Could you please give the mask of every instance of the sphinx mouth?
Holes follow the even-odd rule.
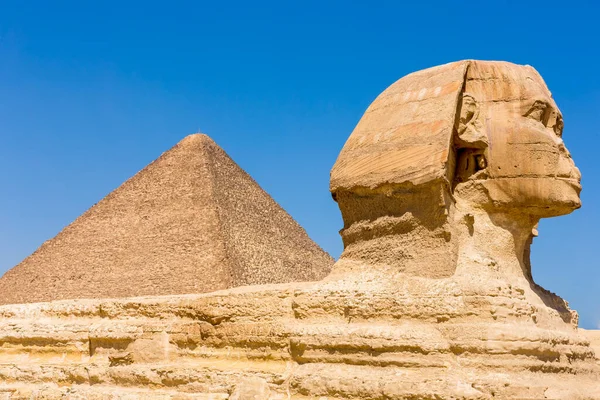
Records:
[[[568,177],[557,177],[555,178],[569,184],[570,185],[579,192],[582,190],[582,187],[579,179],[576,179]]]

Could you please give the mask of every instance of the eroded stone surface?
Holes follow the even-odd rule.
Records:
[[[253,377],[242,380],[237,383],[234,391],[230,398],[232,400],[268,400],[271,396],[270,389],[268,384],[263,378]]]
[[[583,330],[582,328],[581,332],[590,342],[591,346],[595,353],[598,363],[600,363],[600,330]]]
[[[332,171],[331,190],[342,211],[345,250],[329,276],[319,282],[253,286],[197,295],[55,302],[0,306],[0,390],[13,398],[77,396],[92,398],[234,398],[244,393],[276,399],[291,398],[346,399],[600,399],[600,370],[596,333],[577,329],[577,315],[562,298],[534,284],[529,263],[529,249],[540,218],[565,214],[579,207],[579,174],[563,144],[561,116],[540,76],[531,67],[495,62],[464,61],[413,73],[391,86],[370,106],[342,151]]]
[[[86,300],[4,306],[0,307],[0,383],[0,390],[14,390],[20,395],[33,393],[56,399],[69,390],[89,396],[119,393],[139,398],[176,398],[180,395],[225,398],[232,395],[241,383],[258,378],[267,382],[271,399],[309,397],[382,399],[429,398],[489,399],[494,398],[600,398],[597,390],[598,368],[587,338],[566,324],[562,329],[545,329],[534,323],[535,308],[529,305],[520,286],[494,297],[462,293],[456,286],[445,289],[451,282],[442,282],[417,296],[397,282],[374,284],[374,276],[364,276],[372,283],[361,290],[356,289],[357,282],[350,279],[333,279],[324,284],[285,285],[243,288],[203,295],[112,300]],[[153,348],[158,358],[146,358],[147,344],[158,337]],[[110,360],[124,355],[132,362],[114,364]],[[443,305],[436,296],[445,296],[447,300]]]

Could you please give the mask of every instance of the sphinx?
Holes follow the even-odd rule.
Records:
[[[580,207],[580,174],[562,140],[563,123],[562,116],[542,78],[532,67],[500,62],[466,61],[424,70],[404,77],[384,91],[371,105],[347,141],[331,173],[331,191],[343,214],[344,226],[341,232],[345,247],[341,260],[353,260],[373,268],[384,268],[387,272],[434,278],[498,279],[533,286],[536,293],[530,301],[542,300],[557,305],[562,319],[576,322],[576,313],[570,311],[564,301],[535,285],[532,278],[529,251],[540,218],[567,214]]]
[[[366,399],[600,399],[600,365],[589,339],[577,327],[577,315],[564,300],[534,283],[528,253],[540,219],[566,214],[580,207],[580,175],[562,141],[563,119],[542,78],[532,67],[500,62],[467,60],[415,72],[394,83],[371,104],[345,144],[331,172],[331,192],[342,213],[344,251],[328,276],[320,281],[249,286],[203,294],[109,299],[72,300],[0,306],[0,390],[16,396],[119,398],[125,395],[135,398],[277,399],[289,398]]]

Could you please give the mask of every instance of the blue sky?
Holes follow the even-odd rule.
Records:
[[[597,155],[600,148],[599,5],[581,2],[463,1],[441,2],[346,2],[326,1],[219,2],[189,1],[154,2],[4,1],[0,6],[0,274],[15,265],[105,195],[188,134],[198,131],[206,132],[307,230],[311,237],[336,258],[343,248],[337,232],[342,226],[339,212],[328,191],[329,171],[345,141],[367,106],[383,89],[408,72],[464,58],[505,60],[534,66],[545,79],[565,117],[564,139],[583,175],[583,208],[568,216],[542,221],[532,250],[533,274],[537,282],[566,298],[580,313],[582,327],[591,328],[600,326],[600,166]]]

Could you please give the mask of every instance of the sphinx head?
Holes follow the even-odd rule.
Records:
[[[542,217],[549,217],[568,213],[580,206],[580,174],[562,140],[563,118],[542,78],[532,67],[494,62],[470,62],[467,66],[464,87],[460,94],[454,129],[452,154],[455,158],[453,188],[455,196],[462,196],[484,207],[491,212],[506,211]]]
[[[345,227],[341,232],[347,252],[358,255],[382,253],[382,243],[388,240],[415,240],[403,233],[423,229],[429,239],[422,246],[429,255],[440,250],[439,263],[449,264],[448,254],[452,253],[450,217],[458,203],[490,214],[507,215],[536,222],[540,218],[566,214],[579,207],[580,175],[563,143],[562,137],[563,123],[562,116],[541,77],[533,68],[504,62],[461,61],[424,70],[405,76],[387,89],[371,104],[347,141],[332,170],[330,189],[342,212]],[[420,254],[393,254],[388,251],[389,257],[416,259]],[[358,241],[363,245],[351,248]]]

